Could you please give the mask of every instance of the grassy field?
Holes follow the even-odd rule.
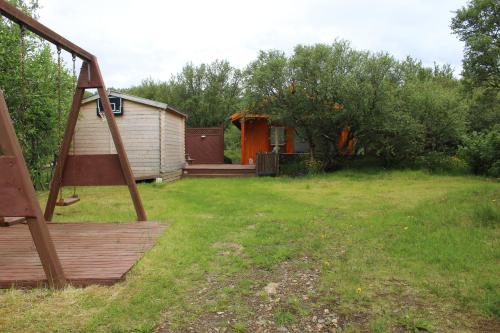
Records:
[[[112,287],[68,288],[64,290],[0,291],[0,332],[256,332],[261,327],[268,331],[389,332],[393,331],[476,332],[500,332],[500,185],[495,181],[473,177],[436,176],[416,171],[345,171],[337,173],[301,179],[277,178],[231,179],[188,179],[165,185],[145,184],[139,186],[150,219],[168,222],[169,227],[152,250],[133,268],[126,281]],[[131,221],[134,215],[126,188],[87,188],[80,191],[82,201],[77,205],[57,210],[57,221]],[[43,203],[47,194],[43,193],[39,196]]]

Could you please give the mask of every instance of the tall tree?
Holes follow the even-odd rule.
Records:
[[[466,6],[458,10],[451,24],[453,30],[465,44],[463,64],[464,88],[464,95],[468,97],[469,110],[468,115],[468,122],[470,131],[488,131],[500,122],[500,3],[495,0],[470,0]]]
[[[500,2],[497,0],[470,0],[466,6],[458,10],[455,17],[452,20],[451,26],[453,30],[465,44],[465,51],[463,63],[464,72],[463,70],[464,77],[468,78],[476,85],[500,88]]]

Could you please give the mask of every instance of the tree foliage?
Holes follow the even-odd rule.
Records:
[[[453,18],[451,26],[453,30],[465,44],[465,51],[463,65],[463,71],[464,77],[468,78],[476,85],[500,88],[500,3],[496,0],[470,0],[466,6],[458,10],[455,17]]]
[[[499,138],[500,114],[500,2],[493,0],[470,0],[467,5],[457,11],[451,25],[453,30],[465,44],[465,49],[463,63],[463,91],[467,101],[468,110],[467,114],[468,132],[464,134],[462,139],[463,143],[460,149],[460,154],[469,164],[475,173],[487,174],[498,177],[500,173]]]
[[[0,87],[4,92],[7,104],[31,174],[37,187],[43,187],[47,179],[43,175],[52,162],[57,151],[72,93],[73,83],[71,74],[62,66],[61,71],[61,94],[60,113],[57,91],[59,86],[58,75],[58,63],[48,44],[31,33],[25,32],[24,45],[21,44],[21,31],[20,27],[4,18],[0,18],[0,77]],[[38,1],[14,1],[13,3],[30,15],[36,16],[38,8]],[[23,59],[21,49],[25,55]]]
[[[160,81],[156,82],[150,79],[143,81],[141,85],[124,90],[132,94],[164,102],[173,105],[188,115],[187,125],[191,127],[208,127],[226,125],[228,117],[233,113],[238,111],[240,107],[241,89],[241,78],[240,71],[234,68],[226,61],[218,60],[210,64],[202,64],[198,66],[187,64],[180,73],[173,77],[168,82]]]
[[[473,172],[477,174],[486,174],[495,177],[500,177],[500,126],[498,123],[491,131],[483,132],[473,132],[464,138],[463,144],[459,150],[459,155],[463,157],[468,163],[472,169]]]
[[[357,154],[376,156],[387,163],[409,161],[429,151],[443,151],[450,152],[456,149],[465,129],[465,108],[460,96],[460,84],[452,75],[452,71],[448,66],[431,68],[424,68],[421,63],[409,58],[399,61],[385,53],[373,53],[355,50],[345,41],[337,41],[331,45],[319,44],[308,46],[298,45],[290,57],[279,51],[261,52],[256,60],[244,70],[246,104],[251,111],[267,113],[297,129],[298,133],[310,143],[313,153],[318,149],[327,164],[341,155],[336,146],[338,135],[344,128],[350,128],[351,137],[356,141]]]

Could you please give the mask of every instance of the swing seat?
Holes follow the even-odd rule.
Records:
[[[13,225],[22,223],[26,222],[26,219],[23,217],[0,217],[0,227],[8,227]]]
[[[80,201],[80,199],[78,195],[76,195],[66,198],[61,198],[61,199],[57,201],[56,205],[59,206],[70,206]]]

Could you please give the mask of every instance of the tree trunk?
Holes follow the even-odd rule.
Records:
[[[310,161],[314,161],[315,159],[316,152],[315,151],[316,149],[315,144],[312,138],[313,137],[308,137],[308,142],[310,147],[309,151],[309,155]]]

